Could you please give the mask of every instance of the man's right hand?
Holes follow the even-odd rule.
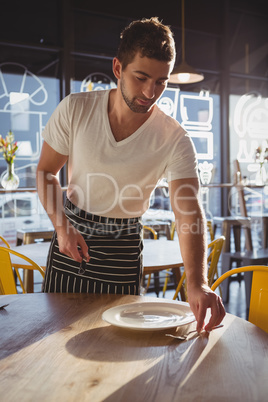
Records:
[[[88,262],[90,258],[88,251],[88,248],[84,239],[82,235],[70,224],[68,224],[67,228],[63,227],[57,229],[57,235],[59,247],[59,251],[64,254],[70,257],[76,261],[81,262],[83,258]]]

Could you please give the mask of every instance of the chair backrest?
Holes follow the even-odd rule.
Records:
[[[0,241],[5,244],[6,247],[10,248],[10,245],[4,237],[0,236]]]
[[[3,251],[1,250],[5,247],[1,247],[0,254],[0,294],[16,294],[17,290],[14,276],[14,272],[13,272],[9,253]]]
[[[225,237],[224,236],[220,236],[220,237],[214,240],[208,245],[208,249],[209,251],[207,260],[208,266],[208,282],[209,286],[211,286],[217,273],[217,268],[219,260],[223,247],[225,241]]]
[[[154,241],[155,240],[156,240],[158,239],[157,234],[157,233],[153,228],[146,225],[143,225],[143,231],[148,231],[152,233]]]
[[[18,263],[13,271],[11,259],[9,254],[13,254],[28,262],[30,265],[26,268],[24,262],[23,269],[35,270],[39,271],[44,279],[44,270],[37,264],[33,260],[9,248],[5,247],[0,247],[0,294],[17,294],[17,289],[14,274],[14,270],[20,283],[21,288],[23,293],[26,293],[22,278],[20,273]]]
[[[217,267],[225,239],[225,238],[226,237],[222,236],[214,240],[209,244],[208,245],[208,250],[209,250],[207,259],[208,267],[208,282],[209,286],[211,286],[215,277],[217,273]],[[178,294],[183,286],[185,287],[186,275],[185,271],[184,271],[181,277],[181,278],[174,295],[173,298],[175,301],[177,298]]]
[[[210,235],[210,241],[213,241],[214,239],[214,235],[213,226],[211,221],[207,220],[207,229]]]
[[[214,290],[227,278],[232,275],[240,273],[249,272],[253,272],[252,279],[251,294],[248,320],[260,328],[267,332],[268,332],[268,266],[247,266],[233,269],[228,271],[219,277],[211,287],[212,290]]]

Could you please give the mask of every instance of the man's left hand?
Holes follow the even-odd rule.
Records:
[[[224,317],[226,313],[221,298],[206,285],[202,285],[201,287],[188,287],[187,291],[188,293],[188,299],[191,309],[195,315],[197,322],[197,326],[196,328],[199,333],[203,328],[208,332],[212,330],[216,326],[220,324]],[[211,316],[206,326],[204,328],[205,319],[208,307],[211,309]]]

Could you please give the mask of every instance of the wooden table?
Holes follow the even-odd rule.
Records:
[[[177,278],[179,278],[179,265],[182,261],[179,245],[178,241],[158,240],[150,240],[144,239],[143,261],[145,274],[149,274],[157,268],[160,270],[171,268],[177,273]],[[27,245],[23,245],[12,248],[16,251],[30,258],[44,269],[46,268],[46,263],[50,242],[42,242]],[[33,272],[29,270],[27,277],[27,282],[26,286],[28,291],[33,291]],[[17,264],[17,267],[21,263],[20,259],[12,255],[12,261],[13,265]],[[27,265],[26,261],[24,265]]]
[[[144,271],[147,275],[157,269],[161,270],[171,268],[177,268],[182,262],[179,244],[176,240],[172,241],[164,240],[149,240],[145,239],[144,242],[143,259],[144,267]]]
[[[174,292],[181,278],[181,270],[180,268],[183,262],[180,251],[179,243],[175,239],[174,241],[148,240],[144,239],[144,243],[143,258],[144,268],[143,274],[144,278],[146,275],[153,274],[154,276],[154,291],[158,297],[160,290],[160,272],[166,270],[170,269],[173,274],[174,282]],[[185,300],[185,294],[182,288],[181,294],[182,300]]]
[[[148,302],[157,301],[156,298],[136,296],[95,295],[81,294],[42,294],[35,294],[0,296],[0,305],[9,303],[5,310],[0,310],[0,373],[1,393],[4,402],[25,401],[81,401],[132,402],[221,401],[266,402],[268,393],[268,334],[247,321],[229,314],[224,319],[222,328],[184,342],[178,341],[164,335],[166,333],[175,333],[176,329],[162,331],[133,331],[114,327],[103,321],[101,317],[104,310],[117,305],[141,301]],[[180,328],[178,332],[183,333],[195,327],[195,323]]]

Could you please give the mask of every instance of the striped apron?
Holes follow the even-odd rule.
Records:
[[[59,249],[56,232],[54,233],[48,255],[47,264],[42,292],[85,293],[127,294],[138,295],[140,291],[140,286],[142,274],[142,253],[143,245],[141,231],[142,233],[142,224],[140,218],[121,219],[102,217],[88,213],[78,208],[67,199],[65,205],[65,213],[70,222],[82,235],[85,240],[89,250],[90,262],[83,262],[83,270],[80,269],[80,264],[69,257],[59,252]]]

